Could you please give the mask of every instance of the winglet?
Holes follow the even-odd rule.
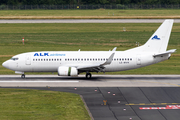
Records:
[[[112,51],[116,51],[117,47],[114,47]]]
[[[105,63],[101,64],[101,67],[103,65],[107,65],[111,63],[113,59],[115,53],[112,53],[111,55]],[[114,50],[114,49],[113,48],[113,50]]]

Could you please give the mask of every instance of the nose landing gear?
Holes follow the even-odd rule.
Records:
[[[22,74],[21,77],[23,80],[25,78],[25,74]]]

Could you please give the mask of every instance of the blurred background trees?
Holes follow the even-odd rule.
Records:
[[[145,5],[145,4],[149,5],[158,4],[165,4],[169,5],[174,4],[180,4],[180,0],[0,0],[0,5],[60,5],[65,4],[63,5],[67,4],[74,5],[72,4],[80,5],[84,5],[88,4],[89,5],[93,5],[98,4],[103,5],[120,4],[125,4],[123,5],[130,4],[140,4]]]

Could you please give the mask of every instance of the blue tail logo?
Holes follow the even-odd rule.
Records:
[[[160,37],[159,39],[157,35],[156,35],[151,39],[154,40],[160,40]]]

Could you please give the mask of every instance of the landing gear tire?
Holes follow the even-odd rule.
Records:
[[[92,73],[86,73],[86,78],[89,79],[90,79],[92,75],[90,74]]]
[[[23,80],[25,78],[25,74],[22,74],[21,77]]]

